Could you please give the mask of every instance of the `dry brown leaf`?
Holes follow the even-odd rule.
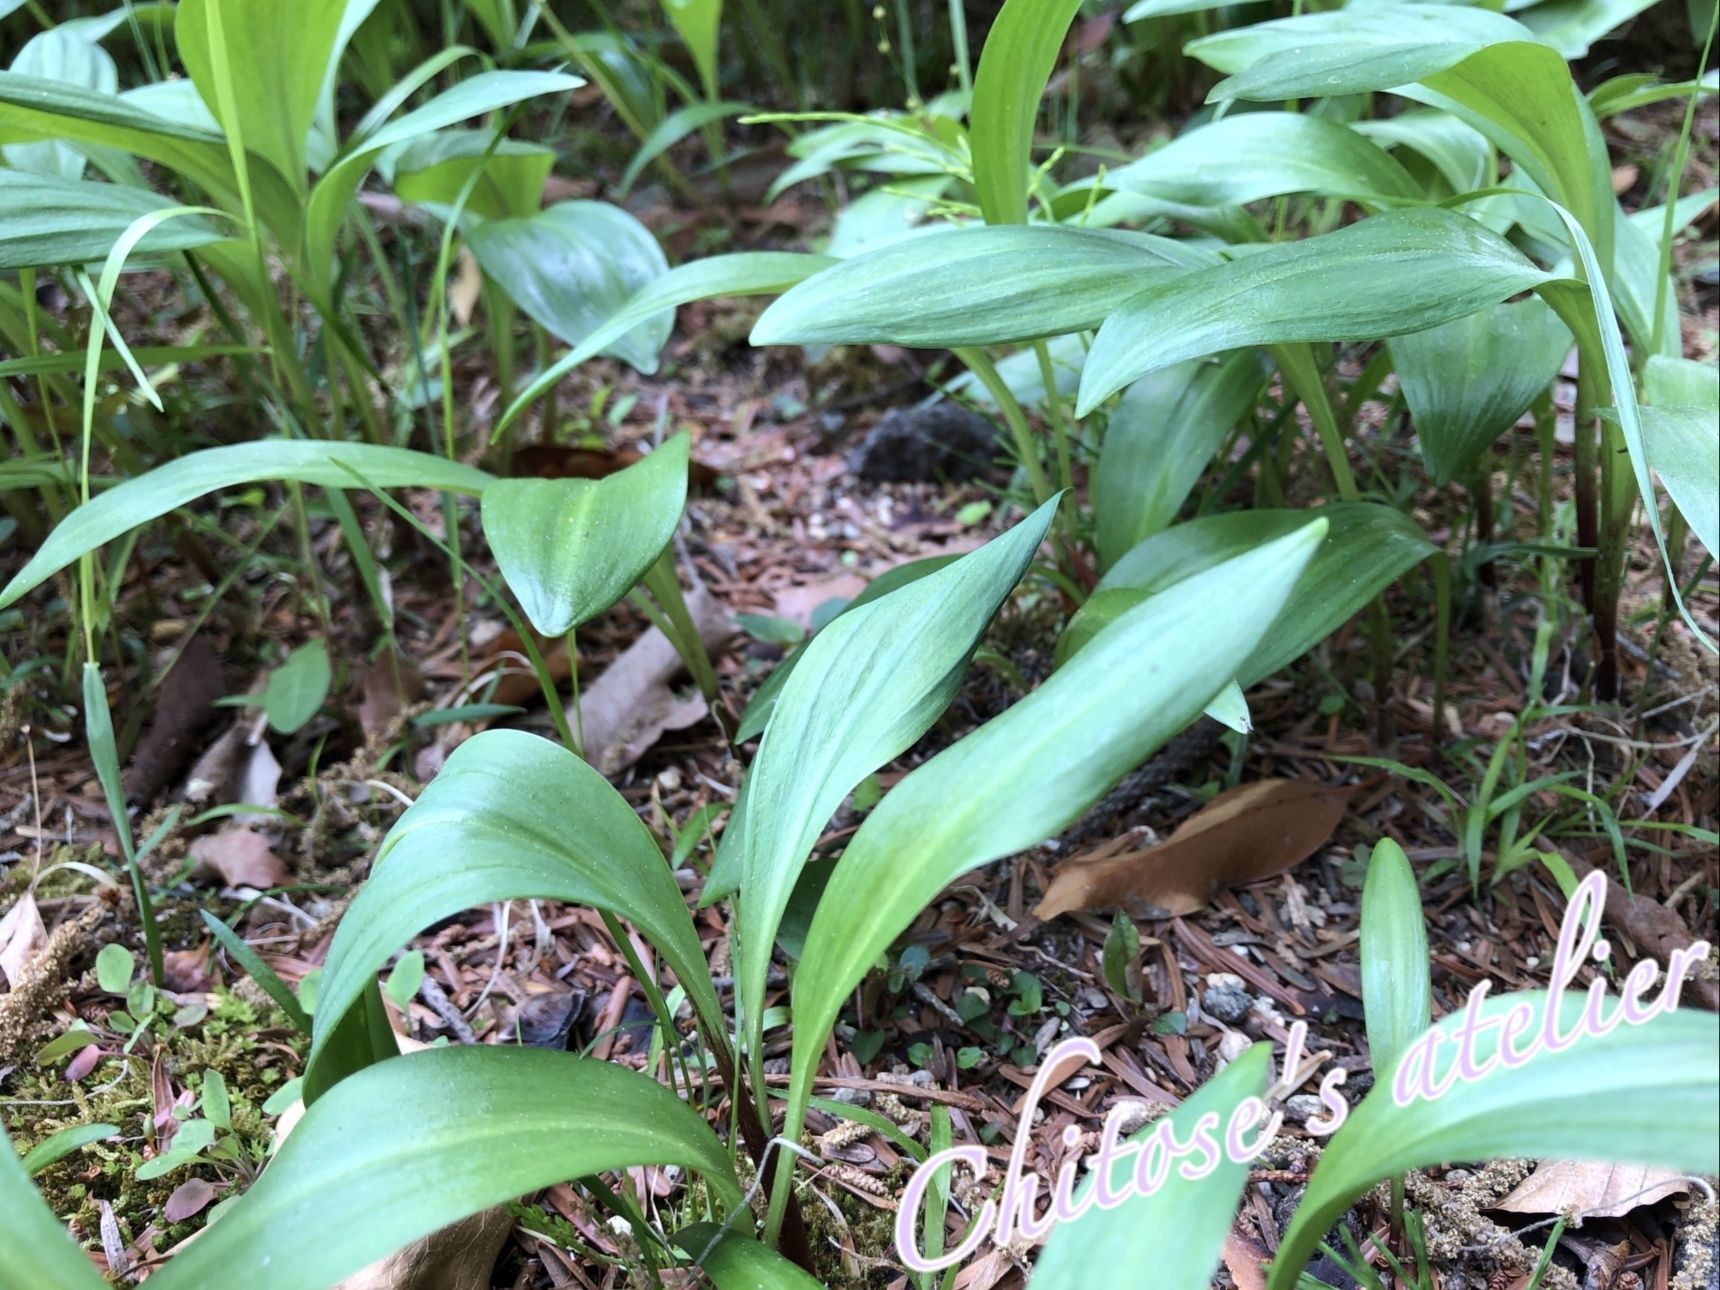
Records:
[[[27,890],[0,921],[0,974],[9,988],[14,988],[21,979],[25,965],[47,942],[47,932],[33,894]]]
[[[284,885],[288,880],[288,872],[285,865],[273,852],[267,839],[253,829],[243,826],[231,826],[213,834],[198,838],[189,846],[189,855],[213,869],[228,886],[264,889]]]
[[[869,579],[852,574],[844,574],[810,584],[783,588],[776,592],[774,610],[775,616],[806,626],[810,625],[813,613],[826,602],[834,599],[851,600],[865,590],[869,583]]]
[[[469,326],[480,298],[483,282],[483,274],[475,256],[466,246],[459,250],[457,272],[447,287],[448,302],[450,310],[461,327]]]
[[[177,775],[196,754],[199,736],[217,712],[216,701],[227,691],[221,659],[207,640],[201,634],[191,640],[155,692],[149,725],[136,747],[123,776],[127,797],[140,801],[147,800]]]
[[[1271,778],[1226,791],[1184,821],[1168,841],[1151,848],[1115,854],[1106,849],[1089,858],[1075,857],[1061,866],[1034,914],[1044,920],[1066,912],[1123,908],[1139,918],[1182,916],[1203,908],[1220,889],[1276,875],[1309,857],[1333,835],[1354,788]]]
[[[1613,168],[1611,176],[1611,186],[1615,195],[1622,196],[1632,188],[1637,181],[1640,173],[1639,167],[1634,164],[1625,164]]]
[[[177,1223],[182,1222],[198,1214],[212,1202],[219,1193],[215,1185],[204,1179],[194,1178],[178,1186],[164,1204],[163,1215],[168,1222]]]
[[[1643,1166],[1579,1161],[1542,1161],[1536,1171],[1490,1208],[1533,1215],[1580,1214],[1585,1218],[1618,1217],[1668,1197],[1689,1193],[1690,1183],[1675,1171]]]
[[[389,650],[383,652],[364,672],[359,682],[360,698],[357,715],[361,730],[367,742],[373,743],[387,734],[403,709],[419,700],[423,694],[423,682],[419,670],[412,661]]]
[[[1234,1229],[1226,1237],[1222,1250],[1223,1262],[1238,1290],[1265,1290],[1266,1280],[1263,1269],[1271,1256],[1265,1248],[1252,1238]]]

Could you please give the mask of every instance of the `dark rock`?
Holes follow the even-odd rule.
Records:
[[[990,420],[956,403],[942,399],[932,404],[894,410],[886,414],[847,457],[848,469],[858,477],[872,482],[965,481],[990,470],[998,451],[998,430]]]
[[[1206,1015],[1223,1022],[1233,1024],[1242,1020],[1252,1008],[1253,1000],[1249,993],[1234,986],[1225,985],[1210,987],[1201,995],[1201,1008]]]

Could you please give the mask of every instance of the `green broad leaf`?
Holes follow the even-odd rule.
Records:
[[[54,1133],[27,1152],[22,1161],[24,1172],[31,1177],[35,1177],[54,1164],[86,1146],[120,1134],[119,1126],[105,1123],[95,1123],[71,1126]],[[0,1266],[0,1274],[4,1274],[4,1268]]]
[[[1093,482],[1097,550],[1102,568],[1108,568],[1142,540],[1169,526],[1225,437],[1250,410],[1270,369],[1256,349],[1244,348],[1228,352],[1215,361],[1193,360],[1153,372],[1130,386],[1109,418]]]
[[[1720,369],[1713,363],[1653,354],[1643,368],[1643,395],[1645,404],[1661,407],[1684,407],[1701,408],[1720,414]]]
[[[1593,43],[1651,6],[1655,0],[1542,0],[1521,10],[1517,18],[1542,41],[1555,49],[1562,58],[1573,61],[1586,58]]]
[[[0,1286],[7,1290],[35,1290],[50,1286],[60,1290],[106,1290],[107,1284],[30,1182],[30,1177],[16,1155],[8,1135],[0,1129],[0,1212],[5,1212],[7,1241],[0,1249]]]
[[[1107,182],[1115,189],[1168,201],[1210,206],[1239,205],[1275,196],[1303,193],[1342,198],[1374,205],[1419,201],[1423,194],[1408,172],[1385,151],[1348,125],[1301,113],[1280,111],[1235,114],[1187,131],[1155,151],[1108,174]]]
[[[1270,1272],[1269,1290],[1289,1290],[1327,1232],[1362,1193],[1383,1179],[1438,1164],[1522,1157],[1597,1160],[1664,1167],[1705,1176],[1720,1170],[1720,1033],[1711,1014],[1685,1009],[1659,1015],[1642,1025],[1620,1025],[1602,1037],[1585,1035],[1557,1053],[1542,1048],[1516,1068],[1494,1068],[1477,1080],[1455,1082],[1442,1095],[1397,1106],[1393,1094],[1394,1073],[1384,1073],[1328,1144],[1279,1247]],[[1491,1067],[1499,1052],[1500,1021],[1512,1007],[1525,1007],[1532,1020],[1525,1034],[1539,1035],[1547,1018],[1546,992],[1504,995],[1486,1000],[1479,1010],[1485,1029],[1474,1044],[1475,1059]],[[1556,1007],[1560,1035],[1574,1035],[1587,1000],[1581,992],[1564,992]],[[1443,1080],[1455,1067],[1457,1042],[1441,1042],[1435,1053],[1435,1080]],[[1461,1012],[1443,1019],[1432,1030],[1451,1040],[1466,1020]],[[1521,1055],[1529,1041],[1514,1039],[1513,1050]]]
[[[185,1121],[178,1127],[167,1150],[138,1166],[134,1174],[138,1181],[147,1181],[164,1176],[196,1160],[215,1140],[215,1125],[207,1119],[198,1118]]]
[[[1144,1194],[1134,1181],[1136,1156],[1117,1161],[1111,1170],[1110,1191],[1128,1198],[1111,1208],[1090,1208],[1097,1179],[1091,1177],[1075,1196],[1075,1207],[1086,1211],[1055,1225],[1037,1261],[1029,1284],[1032,1290],[1078,1290],[1113,1282],[1116,1268],[1152,1266],[1155,1283],[1169,1287],[1208,1286],[1247,1182],[1249,1166],[1218,1151],[1215,1169],[1192,1181],[1170,1164],[1157,1188]],[[1222,1137],[1236,1107],[1247,1099],[1263,1097],[1271,1071],[1271,1044],[1256,1042],[1167,1117],[1176,1143],[1192,1142],[1203,1120],[1215,1139]],[[1162,1130],[1163,1120],[1127,1140],[1141,1143]]]
[[[948,174],[908,177],[871,189],[841,209],[836,218],[825,251],[832,256],[850,258],[895,242],[940,231],[938,225],[922,222],[955,181]]]
[[[1661,311],[1658,323],[1660,356],[1677,357],[1682,353],[1683,339],[1679,319],[1677,286],[1670,275],[1662,276],[1660,260],[1661,224],[1649,228],[1628,216],[1614,201],[1613,280],[1616,290],[1614,299],[1618,315],[1634,346],[1644,353],[1653,354],[1656,343],[1655,307],[1658,299]]]
[[[179,0],[173,29],[181,61],[204,101],[226,132],[245,139],[247,150],[269,161],[297,190],[305,190],[306,144],[347,4],[345,0],[296,0],[291,5],[272,0]],[[216,88],[223,63],[232,80],[234,119],[227,119]],[[212,22],[211,6],[218,6],[217,23]],[[219,32],[219,48],[212,40]]]
[[[885,246],[834,265],[790,289],[761,314],[751,335],[751,344],[886,343],[935,349],[1022,341],[1091,329],[1154,280],[1174,281],[1188,270],[1169,258],[1175,244],[1137,234],[1051,225],[974,226],[940,231]]]
[[[77,508],[56,528],[28,562],[0,592],[2,610],[71,562],[131,530],[219,489],[267,480],[295,481],[331,488],[356,487],[355,470],[375,488],[421,487],[480,494],[494,479],[481,470],[439,456],[390,446],[305,440],[265,439],[190,453],[135,479],[126,480]]]
[[[1394,367],[1417,430],[1423,460],[1436,483],[1443,485],[1465,476],[1485,450],[1517,422],[1538,395],[1550,386],[1574,343],[1570,331],[1542,299],[1535,297],[1504,303],[1424,331],[1399,336],[1388,342]]]
[[[570,352],[533,379],[502,416],[491,436],[499,437],[527,407],[560,382],[571,371],[658,314],[693,301],[719,297],[780,293],[836,261],[830,257],[789,252],[745,252],[705,259],[678,266],[646,286]]]
[[[302,728],[319,711],[332,683],[332,669],[326,643],[319,638],[297,648],[290,654],[282,665],[271,672],[263,697],[263,706],[272,729],[281,734],[292,734]]]
[[[487,277],[501,287],[522,310],[565,343],[575,346],[622,309],[638,292],[668,272],[667,262],[653,235],[631,215],[615,206],[593,200],[560,203],[526,219],[491,220],[473,227],[465,237]],[[598,351],[621,358],[641,372],[652,373],[674,323],[674,311],[665,309]]]
[[[1240,670],[1277,620],[1298,578],[1324,538],[1325,522],[1315,519],[1301,529],[1193,577],[1139,606],[1023,700],[910,773],[893,788],[852,837],[815,915],[793,986],[794,1046],[788,1122],[798,1126],[820,1051],[850,993],[896,939],[945,886],[973,868],[1029,847],[1058,832],[1199,713]]]
[[[737,918],[743,932],[735,957],[737,990],[745,1019],[756,1039],[775,936],[810,851],[835,810],[862,779],[913,745],[953,700],[986,627],[1032,561],[1051,524],[1059,499],[1052,499],[1004,535],[951,564],[833,620],[809,644],[778,697],[732,821],[720,843],[716,868],[740,875]]]
[[[1430,110],[1412,110],[1384,119],[1355,122],[1351,129],[1385,147],[1406,148],[1419,154],[1435,168],[1455,195],[1492,186],[1496,180],[1493,148],[1485,136],[1450,113]]]
[[[63,84],[77,86],[106,96],[118,92],[117,66],[111,56],[101,48],[93,34],[67,23],[35,34],[18,52],[8,69],[13,72]],[[85,171],[86,159],[80,151],[59,143],[16,144],[2,149],[7,164],[19,171],[68,180],[79,180]]]
[[[106,993],[123,997],[128,993],[135,970],[135,959],[131,952],[117,944],[109,943],[97,953],[95,966],[98,985]]]
[[[637,463],[602,479],[504,479],[487,488],[482,505],[482,527],[502,574],[535,628],[545,637],[557,638],[603,612],[627,594],[653,564],[673,536],[684,509],[688,478],[690,438],[682,431]]]
[[[1473,219],[1437,207],[1388,211],[1339,230],[1297,242],[1275,244],[1224,263],[1153,282],[1107,318],[1097,334],[1083,371],[1077,414],[1084,416],[1110,395],[1149,372],[1191,358],[1252,345],[1382,338],[1426,329],[1475,312],[1554,279],[1504,239]]]
[[[675,1245],[706,1274],[719,1290],[817,1290],[820,1283],[797,1266],[767,1246],[748,1236],[710,1223],[701,1223],[683,1229],[672,1238]]]
[[[723,0],[661,0],[661,6],[692,57],[707,99],[714,99],[717,92],[717,47]]]
[[[1055,650],[1057,666],[1064,667],[1103,631],[1140,605],[1192,576],[1297,530],[1318,516],[1328,522],[1326,536],[1305,568],[1292,600],[1270,634],[1236,671],[1235,679],[1244,690],[1287,665],[1324,639],[1404,572],[1438,550],[1414,522],[1393,508],[1371,503],[1336,503],[1309,511],[1263,509],[1210,516],[1168,528],[1137,545],[1110,569],[1064,630]]]
[[[984,220],[991,225],[1026,224],[1034,126],[1042,99],[1070,25],[1080,8],[1080,0],[1006,0],[991,26],[974,79],[970,137],[974,183]]]
[[[1363,891],[1360,922],[1360,965],[1364,1010],[1372,1068],[1377,1072],[1391,1071],[1412,1041],[1427,1029],[1431,1021],[1431,988],[1428,945],[1417,878],[1401,847],[1394,840],[1382,839],[1372,847]]]
[[[631,1069],[536,1048],[455,1046],[391,1058],[349,1077],[310,1107],[259,1180],[211,1226],[154,1274],[161,1290],[191,1290],[231,1282],[240,1268],[248,1290],[319,1290],[412,1241],[470,1214],[569,1179],[649,1164],[675,1164],[700,1171],[726,1208],[741,1203],[726,1151],[704,1122],[669,1090]],[[282,1232],[315,1233],[315,1238],[282,1243]]]
[[[353,140],[312,189],[304,220],[307,273],[324,293],[333,279],[336,240],[361,183],[384,150],[537,96],[568,93],[584,84],[582,78],[561,73],[499,70],[472,75],[423,105]]]
[[[1648,407],[1641,408],[1642,427],[1648,461],[1687,523],[1711,555],[1720,554],[1720,494],[1715,485],[1720,473],[1720,422],[1713,407]]]
[[[151,213],[172,208],[177,204],[147,190],[0,168],[0,269],[84,264],[102,261],[136,220]],[[137,245],[135,255],[158,254],[201,246],[226,236],[200,217],[177,218],[151,228]]]
[[[639,148],[623,172],[618,191],[624,197],[639,177],[650,164],[686,137],[719,121],[748,113],[752,108],[747,104],[724,101],[691,104],[665,116],[642,141]]]
[[[199,1094],[199,1104],[207,1120],[219,1131],[231,1131],[231,1102],[224,1078],[218,1070],[210,1069],[205,1072]]]
[[[466,741],[383,839],[369,877],[335,932],[319,987],[307,1086],[313,1099],[326,1091],[318,1061],[338,1025],[383,964],[412,937],[439,920],[479,905],[500,900],[543,898],[585,904],[626,918],[662,955],[688,993],[699,1020],[715,1033],[726,1033],[705,959],[681,893],[658,846],[630,806],[594,768],[553,742],[520,731],[492,730]]]
[[[539,211],[544,186],[556,157],[553,148],[508,138],[492,141],[491,131],[445,130],[416,138],[379,156],[377,170],[403,201],[430,208],[444,218],[475,171],[480,175],[466,200],[465,213],[476,220],[526,219]]]

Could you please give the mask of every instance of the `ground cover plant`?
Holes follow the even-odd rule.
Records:
[[[825,31],[777,4],[192,0],[59,12],[0,2],[0,382],[6,850],[0,998],[0,1285],[348,1285],[1087,1286],[1139,1267],[1164,1286],[1703,1284],[1714,1264],[1720,1053],[1714,962],[1720,402],[1715,366],[1715,11],[1699,4],[1228,6],[1059,0],[834,7]]]

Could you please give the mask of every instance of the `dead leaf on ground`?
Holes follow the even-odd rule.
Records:
[[[510,464],[513,477],[557,479],[575,478],[602,479],[640,461],[644,454],[634,449],[599,450],[558,444],[535,444],[516,450]],[[689,459],[689,484],[696,492],[708,492],[714,488],[721,475],[715,468],[696,459]]]
[[[1683,918],[1674,910],[1649,897],[1627,891],[1608,874],[1604,911],[1606,919],[1622,930],[1643,956],[1653,959],[1664,969],[1674,950],[1688,949],[1696,939]],[[1685,998],[1710,1011],[1720,1010],[1720,982],[1694,973],[1684,979]],[[1577,880],[1585,879],[1594,868],[1579,857],[1567,857]]]
[[[211,942],[206,940],[196,948],[167,951],[164,956],[164,983],[168,989],[176,993],[191,994],[207,992],[215,982],[215,975],[210,966]]]
[[[1226,1237],[1222,1250],[1223,1262],[1238,1290],[1265,1290],[1266,1280],[1263,1268],[1270,1258],[1270,1253],[1257,1241],[1233,1229]]]
[[[458,253],[458,266],[454,277],[447,287],[448,306],[461,328],[470,325],[481,294],[484,279],[481,269],[475,256],[469,248],[463,246]]]
[[[253,829],[245,826],[232,826],[194,840],[189,847],[189,855],[213,869],[227,886],[264,889],[285,885],[289,876],[286,866],[274,853],[267,838]]]
[[[33,894],[26,890],[0,922],[0,977],[13,989],[21,978],[25,966],[47,942],[47,932]]]
[[[149,798],[176,776],[196,753],[199,737],[216,712],[216,702],[226,691],[220,658],[207,640],[200,634],[189,642],[154,694],[150,723],[134,751],[122,779],[129,799],[141,801]]]
[[[823,604],[833,599],[852,600],[868,587],[869,579],[853,574],[844,574],[815,583],[782,588],[775,595],[774,613],[778,617],[795,622],[805,627],[810,625],[813,613]]]
[[[1271,778],[1226,791],[1184,821],[1168,841],[1154,847],[1117,854],[1112,846],[1085,858],[1077,856],[1061,866],[1034,914],[1045,921],[1065,912],[1124,908],[1137,918],[1183,916],[1203,908],[1219,890],[1276,875],[1309,857],[1333,835],[1354,788]]]
[[[1588,1161],[1543,1161],[1531,1175],[1489,1208],[1533,1215],[1580,1214],[1585,1218],[1618,1217],[1671,1196],[1689,1194],[1690,1184],[1682,1174],[1666,1169]]]
[[[194,1178],[178,1186],[164,1204],[163,1215],[168,1222],[176,1223],[185,1221],[199,1213],[211,1203],[219,1193],[214,1184],[204,1179]]]
[[[414,662],[386,649],[364,672],[358,684],[360,695],[357,714],[360,727],[367,742],[373,743],[388,733],[402,710],[422,698],[424,690],[422,677]]]

